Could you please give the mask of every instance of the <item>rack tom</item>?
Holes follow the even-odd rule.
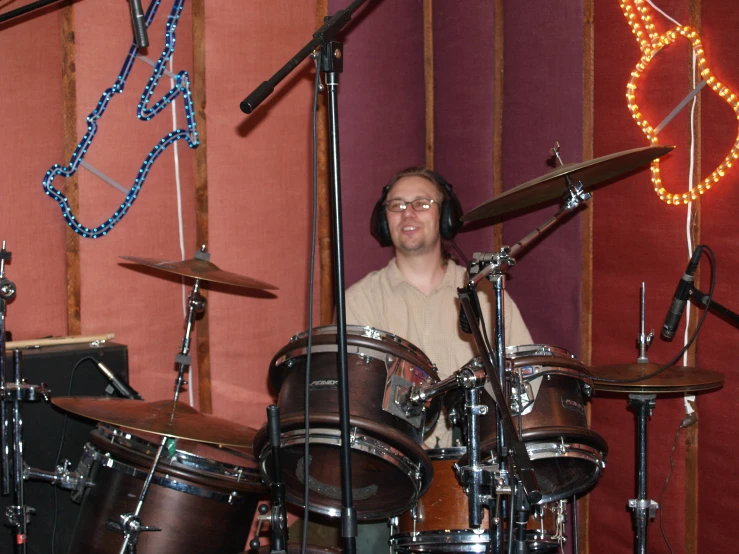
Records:
[[[565,349],[544,345],[526,345],[506,347],[507,366],[513,383],[510,401],[514,424],[526,446],[543,496],[540,503],[546,503],[573,496],[589,489],[598,481],[604,467],[608,448],[604,439],[588,427],[584,404],[592,389],[592,380],[584,365]],[[481,452],[494,452],[496,445],[496,431],[494,409],[480,420],[480,436]],[[467,365],[481,366],[478,358]],[[489,406],[493,406],[493,400],[488,395]]]
[[[140,516],[143,525],[161,527],[161,531],[140,533],[136,550],[141,554],[180,554],[184,552],[197,552],[201,554],[221,554],[243,552],[258,500],[267,491],[259,477],[252,454],[178,439],[172,449],[164,451],[143,504]],[[134,512],[146,477],[151,468],[158,444],[114,427],[101,425],[91,432],[78,468],[94,485],[85,491],[78,522],[69,551],[118,554],[123,543],[123,535],[108,528],[107,521],[119,522],[121,514]]]
[[[417,347],[394,335],[368,327],[347,326],[347,341],[353,497],[358,519],[386,519],[407,510],[428,487],[433,475],[433,467],[421,444],[429,422],[438,416],[438,406],[430,405],[407,417],[398,409],[394,399],[398,390],[410,386],[421,386],[438,382],[436,368]],[[341,486],[339,460],[340,439],[336,325],[314,329],[310,351],[306,331],[297,335],[275,355],[270,366],[269,381],[274,390],[279,391],[281,442],[281,460],[287,500],[302,506],[305,479],[308,474],[310,510],[338,518],[341,507]],[[271,450],[265,425],[255,436],[254,448],[265,482],[272,482]],[[307,357],[311,353],[309,434],[310,456],[306,464],[304,453],[305,439],[305,380]]]

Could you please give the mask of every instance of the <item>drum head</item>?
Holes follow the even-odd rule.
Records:
[[[353,499],[359,520],[385,519],[397,515],[410,508],[414,501],[427,490],[433,476],[433,466],[424,450],[404,434],[371,421],[352,416],[350,422],[352,439],[351,454]],[[340,516],[341,505],[340,439],[338,414],[318,414],[310,416],[310,456],[308,465],[309,499],[309,510],[333,517]],[[303,506],[306,461],[304,452],[305,444],[303,414],[281,418],[281,463],[287,500],[295,504]],[[259,464],[264,480],[269,484],[272,480],[272,458],[266,425],[255,436],[255,452],[260,452]]]

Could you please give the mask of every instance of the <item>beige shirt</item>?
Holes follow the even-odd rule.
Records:
[[[365,325],[397,335],[421,349],[436,366],[439,378],[443,379],[460,369],[478,355],[472,335],[463,334],[459,327],[459,306],[457,288],[466,284],[466,269],[449,261],[440,285],[427,296],[405,280],[393,258],[384,269],[372,272],[348,289],[346,293],[346,312],[347,324]],[[504,299],[506,345],[532,344],[532,339],[517,307],[506,292]],[[494,298],[491,284],[484,282],[478,286],[478,295],[488,334],[494,333]],[[453,446],[451,428],[445,417],[440,420],[431,436],[427,438],[424,445],[429,448],[439,447]]]

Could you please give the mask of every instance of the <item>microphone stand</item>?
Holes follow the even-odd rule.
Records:
[[[352,4],[327,19],[325,24],[315,32],[312,39],[271,78],[261,84],[241,102],[240,107],[243,112],[249,114],[271,94],[277,84],[281,81],[317,48],[320,48],[320,71],[325,74],[328,109],[330,166],[331,183],[334,275],[337,316],[337,352],[339,408],[341,443],[341,486],[342,492],[341,529],[343,540],[343,551],[347,554],[354,554],[356,550],[357,517],[352,494],[351,461],[351,443],[350,436],[346,321],[344,289],[343,236],[342,225],[338,115],[337,89],[339,73],[343,72],[343,43],[334,40],[339,31],[351,20],[351,15],[368,0],[355,0]]]
[[[739,314],[725,307],[711,298],[710,305],[708,303],[708,295],[700,291],[691,284],[689,291],[689,297],[699,304],[707,308],[707,309],[733,325],[739,327]]]

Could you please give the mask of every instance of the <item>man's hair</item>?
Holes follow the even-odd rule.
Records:
[[[415,166],[406,168],[394,174],[391,178],[386,186],[388,194],[396,182],[402,178],[409,177],[422,177],[434,184],[437,191],[441,196],[441,201],[449,200],[449,196],[443,185],[439,182],[437,174],[429,168],[422,166]]]
[[[441,215],[442,202],[451,200],[446,189],[439,180],[439,175],[432,170],[424,166],[413,166],[401,170],[394,174],[388,182],[385,188],[387,191],[386,197],[389,195],[392,188],[401,178],[410,177],[419,177],[424,178],[434,185],[441,199],[439,203],[439,211]],[[452,241],[440,237],[441,239],[441,253],[444,264],[451,259],[455,259],[453,252]]]

